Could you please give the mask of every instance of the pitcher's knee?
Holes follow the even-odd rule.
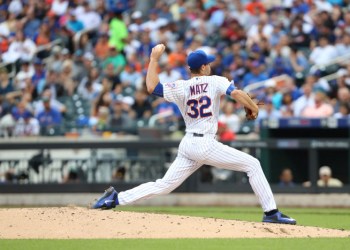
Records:
[[[158,188],[159,192],[157,193],[162,194],[167,194],[174,190],[174,189],[178,186],[174,185],[174,183],[167,181],[163,179],[158,179],[156,182],[156,184]]]
[[[251,157],[251,161],[249,162],[249,166],[248,175],[253,173],[257,171],[262,171],[261,165],[259,160],[253,157]]]

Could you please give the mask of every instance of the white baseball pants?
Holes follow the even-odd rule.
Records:
[[[150,198],[157,195],[169,193],[175,189],[188,177],[204,164],[220,168],[243,172],[247,173],[251,187],[258,198],[263,210],[268,211],[276,209],[276,204],[269,184],[264,174],[259,161],[255,158],[248,154],[223,144],[215,139],[215,135],[205,135],[202,137],[195,137],[191,134],[186,134],[182,140],[179,147],[178,154],[175,160],[171,165],[163,178],[155,181],[142,184],[132,189],[119,193],[118,197],[120,206],[132,203],[139,200]]]

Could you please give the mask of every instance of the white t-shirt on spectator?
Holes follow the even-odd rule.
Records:
[[[28,60],[32,60],[36,52],[37,48],[35,44],[31,39],[27,38],[26,38],[24,42],[19,41],[15,41],[11,43],[7,52],[2,55],[2,58],[4,62],[10,62],[10,63],[14,62],[19,59]]]
[[[82,22],[84,26],[84,30],[90,30],[97,29],[100,25],[102,21],[100,15],[99,15],[94,11],[88,11],[90,12],[85,12],[81,13],[77,16],[78,20]]]
[[[338,56],[350,55],[350,45],[346,45],[342,43],[336,45],[337,55]]]
[[[8,28],[7,22],[4,22],[0,23],[0,36],[8,37],[10,33],[9,26]]]
[[[170,83],[181,79],[182,78],[181,74],[177,71],[175,70],[171,70],[169,75],[166,71],[161,72],[159,75],[159,79],[161,83]]]
[[[51,98],[50,100],[50,104],[51,108],[55,109],[61,112],[65,106],[62,103],[55,99]],[[44,109],[44,105],[42,100],[40,100],[34,103],[34,111],[36,117],[40,112],[42,112]]]
[[[33,78],[32,77],[35,73],[34,68],[31,66],[29,66],[29,70],[27,71],[22,71],[18,72],[15,78],[15,79],[17,83],[18,88],[20,88],[20,89],[25,87],[25,83],[24,81],[29,78]]]
[[[158,18],[158,19],[154,21],[152,20],[150,20],[142,24],[141,27],[143,30],[147,30],[151,31],[159,29],[159,27],[164,26],[162,25],[166,25],[168,24],[168,20],[164,18]]]
[[[127,58],[129,58],[132,54],[136,54],[138,49],[140,48],[141,44],[142,43],[138,40],[134,39],[133,40],[125,45],[124,50],[125,53]]]
[[[328,45],[324,47],[317,47],[313,50],[312,51],[310,55],[310,59],[312,62],[317,64],[320,65],[330,63],[328,62],[336,57],[337,57],[337,51],[335,47],[331,45]]]
[[[238,115],[236,114],[232,114],[228,116],[224,114],[220,114],[222,115],[219,115],[219,122],[221,122],[227,125],[230,130],[236,133],[239,132],[240,128],[240,119]]]
[[[54,0],[52,4],[51,9],[56,15],[60,16],[66,13],[69,3],[70,2],[66,1]]]
[[[8,7],[8,12],[13,13],[13,14],[18,15],[22,12],[23,8],[22,2],[19,0],[12,0]]]
[[[264,26],[262,32],[263,33],[265,37],[270,37],[273,31],[273,26],[271,24],[267,24],[265,25]],[[250,37],[256,37],[258,34],[258,25],[256,24],[257,25],[253,25],[248,31],[247,36]]]
[[[39,121],[35,118],[29,118],[28,124],[23,122],[21,117],[21,119],[17,121],[14,130],[14,136],[19,136],[17,137],[24,136],[34,136],[39,135],[40,130],[40,126]]]
[[[312,94],[308,97],[304,95],[300,97],[296,100],[294,101],[292,105],[293,109],[293,115],[296,117],[300,117],[302,112],[305,107],[312,106],[314,105],[314,98]]]
[[[327,1],[323,1],[317,0],[315,2],[316,8],[320,11],[325,11],[329,13],[331,13],[333,9],[333,8],[332,4]]]
[[[130,24],[128,28],[130,32],[138,33],[142,31],[142,24],[133,23],[131,24]]]

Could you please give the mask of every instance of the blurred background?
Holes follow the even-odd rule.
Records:
[[[144,85],[151,48],[158,43],[164,43],[167,48],[160,61],[159,73],[162,84],[190,77],[185,58],[192,50],[201,49],[218,57],[212,64],[212,74],[222,75],[233,81],[237,87],[246,91],[265,103],[256,121],[246,121],[243,107],[227,97],[222,98],[218,128],[218,138],[225,143],[251,154],[259,159],[274,191],[285,193],[349,193],[350,165],[350,5],[348,0],[233,0],[167,0],[161,1],[118,0],[0,0],[0,193],[29,192],[100,192],[110,183],[118,189],[130,188],[145,181],[160,179],[176,156],[178,144],[184,133],[184,124],[177,106],[147,94]],[[210,166],[204,166],[179,187],[176,192],[251,192],[246,175],[241,173],[215,169]]]

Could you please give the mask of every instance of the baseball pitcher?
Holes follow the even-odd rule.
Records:
[[[118,205],[124,205],[155,196],[169,193],[175,189],[187,178],[204,164],[226,169],[245,172],[248,176],[250,184],[260,203],[264,212],[262,221],[271,223],[296,224],[295,220],[281,213],[277,208],[271,189],[258,160],[248,154],[223,144],[215,139],[217,130],[220,101],[220,97],[225,94],[231,97],[244,106],[247,113],[247,119],[256,119],[259,109],[257,104],[244,92],[235,88],[234,84],[226,78],[211,74],[211,68],[210,63],[216,60],[214,56],[205,54],[201,49],[189,54],[187,61],[191,74],[191,79],[160,84],[157,72],[158,61],[165,49],[164,44],[158,44],[153,49],[150,56],[150,62],[146,78],[147,89],[149,93],[161,97],[170,102],[174,102],[179,108],[186,124],[186,133],[179,146],[178,155],[163,178],[155,181],[142,184],[132,189],[117,193],[113,187],[108,188],[100,199],[94,204],[93,208],[111,209]]]

